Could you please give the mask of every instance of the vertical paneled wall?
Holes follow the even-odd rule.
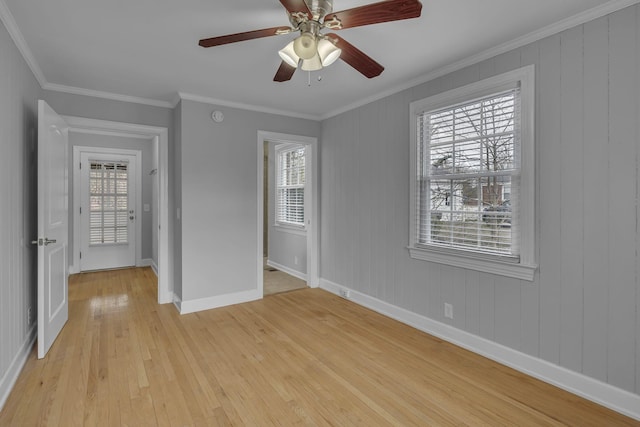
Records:
[[[40,86],[27,66],[4,26],[0,23],[0,400],[8,390],[8,386],[20,366],[15,360],[30,338],[29,332],[34,325],[37,310],[36,301],[36,249],[29,244],[36,236],[36,198],[37,194],[36,179],[37,156],[36,147],[37,121],[37,100],[40,95]],[[33,309],[31,324],[27,323],[29,307]]]
[[[639,187],[640,121],[640,6],[635,5],[359,108],[325,120],[322,125],[321,161],[321,277],[336,283],[583,374],[631,392],[640,393]],[[409,102],[530,64],[536,65],[536,200],[538,269],[534,283],[411,259],[407,251],[409,228]],[[454,320],[443,317],[443,302],[454,304]]]

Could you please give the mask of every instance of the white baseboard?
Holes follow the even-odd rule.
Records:
[[[140,260],[137,266],[140,267],[152,267],[154,263],[153,259],[147,258]]]
[[[151,267],[157,277],[158,275],[158,269],[156,264],[154,260],[150,259],[146,258],[148,259],[142,259],[137,263],[136,267]],[[75,274],[80,273],[80,270],[78,269],[73,265],[69,267],[69,274]]]
[[[138,265],[138,267],[151,267],[157,277],[158,275],[158,268],[156,262],[152,259],[148,258],[146,259],[142,259]]]
[[[340,296],[340,290],[349,290],[349,299],[358,304],[449,342],[476,353],[570,392],[602,405],[627,416],[640,420],[640,396],[551,363],[442,323],[324,279],[320,279],[320,288]]]
[[[37,337],[36,332],[38,324],[34,323],[27,336],[23,344],[15,356],[6,372],[0,381],[0,411],[1,411],[13,388],[23,367],[27,360]]]
[[[267,260],[266,264],[271,267],[295,277],[300,279],[306,282],[307,280],[307,275],[304,273],[297,271],[285,266],[270,260]]]
[[[255,289],[246,291],[192,300],[184,300],[180,301],[176,298],[174,299],[174,303],[179,310],[180,314],[185,314],[236,304],[257,300],[263,297],[262,293]]]
[[[181,312],[182,300],[174,293],[172,296],[172,302],[180,314]]]

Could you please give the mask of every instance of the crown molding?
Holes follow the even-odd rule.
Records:
[[[305,114],[259,106],[255,105],[240,103],[219,99],[181,92],[179,92],[179,100],[188,100],[196,102],[241,109],[285,116],[294,118],[298,118],[316,121],[321,121],[321,116]]]
[[[70,86],[48,83],[46,83],[41,87],[46,90],[72,94],[106,99],[125,102],[134,103],[171,109],[174,108],[174,104],[170,102],[119,94],[108,92],[93,90]]]
[[[356,102],[325,114],[321,116],[321,121],[338,115],[411,88],[480,62],[540,40],[547,37],[607,15],[630,6],[637,4],[640,0],[613,0],[529,33],[525,35],[499,45],[437,69],[412,80]]]
[[[0,0],[0,18],[22,56],[31,70],[41,87],[47,84],[43,73],[36,61],[23,36],[14,18],[4,0]]]

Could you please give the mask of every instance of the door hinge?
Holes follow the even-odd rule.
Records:
[[[82,207],[79,207],[79,213],[82,214]]]
[[[82,169],[82,164],[80,161],[79,165],[79,169]]]
[[[82,253],[80,250],[79,257],[81,260],[82,258]]]

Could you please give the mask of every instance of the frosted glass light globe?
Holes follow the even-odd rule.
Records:
[[[305,32],[295,39],[293,47],[296,54],[302,59],[311,59],[316,55],[317,51],[317,43],[316,38],[312,33]]]
[[[293,67],[297,67],[299,62],[300,58],[295,52],[293,47],[294,41],[288,43],[285,47],[278,52],[279,56],[283,60],[288,64]]]
[[[319,55],[316,55],[310,59],[303,60],[301,65],[301,69],[304,71],[317,71],[322,69],[323,68],[320,57]]]
[[[317,47],[320,58],[323,66],[328,66],[337,60],[340,56],[342,51],[331,42],[325,39],[321,39],[318,43]]]

